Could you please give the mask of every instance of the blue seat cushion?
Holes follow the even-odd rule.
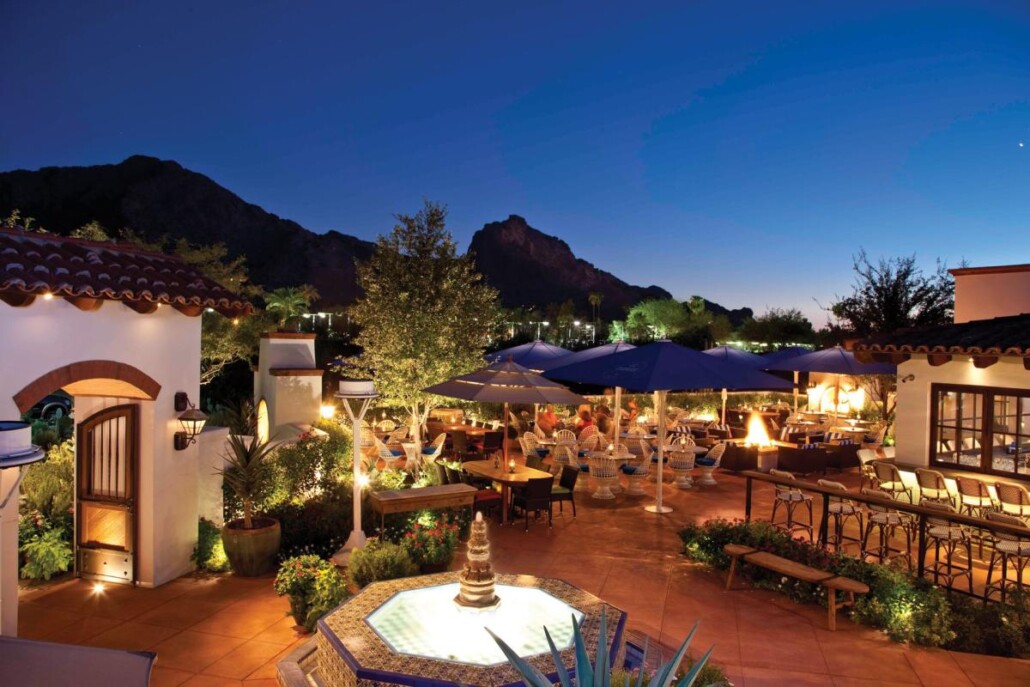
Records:
[[[647,474],[643,467],[630,465],[624,465],[619,468],[625,474],[630,475],[643,474]]]
[[[651,454],[651,462],[653,463],[657,463],[658,461],[658,456],[657,452],[655,452]],[[663,463],[664,463],[668,462],[669,458],[665,455],[663,458]]]
[[[404,452],[400,450],[390,449],[389,448],[390,453],[395,457],[402,457],[404,454]]]
[[[587,457],[588,451],[584,450],[580,450],[579,452],[578,450],[578,457],[581,458]]]
[[[581,472],[589,472],[590,467],[588,463],[584,463],[579,465],[579,468]]]
[[[535,450],[539,457],[543,458],[547,457],[549,453],[549,449],[545,448],[537,448]]]
[[[704,466],[713,466],[716,464],[716,460],[714,458],[710,458],[706,456],[702,456],[697,458],[695,462],[697,465]]]
[[[422,450],[422,454],[425,455],[431,455],[435,452],[435,448],[431,447],[424,447]]]

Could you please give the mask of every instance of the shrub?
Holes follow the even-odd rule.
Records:
[[[27,468],[21,487],[23,512],[39,511],[47,520],[63,525],[70,520],[70,512],[72,507],[75,486],[74,477],[74,442],[70,440],[51,447],[48,452],[46,460],[32,465]]]
[[[357,587],[363,587],[373,582],[412,576],[419,574],[419,568],[411,559],[405,548],[401,545],[376,539],[369,539],[365,547],[352,551],[348,565],[348,577]]]
[[[860,581],[870,586],[870,593],[857,597],[852,619],[882,629],[895,641],[908,641],[927,646],[942,646],[954,639],[951,608],[945,593],[925,580],[913,577],[904,570],[887,565],[867,562],[843,554],[828,552],[800,539],[795,539],[766,522],[729,521],[718,519],[689,525],[679,532],[688,557],[720,569],[727,569],[730,559],[723,552],[723,545],[730,543],[742,544]],[[825,592],[820,585],[801,582],[764,569],[744,566],[742,573],[747,575],[756,586],[782,591],[795,601],[825,603]]]
[[[20,551],[25,557],[25,563],[21,570],[21,577],[36,580],[49,580],[54,574],[67,571],[72,561],[72,549],[70,543],[65,539],[61,530],[51,529],[21,545]]]
[[[198,524],[198,542],[190,559],[196,564],[199,569],[211,572],[223,572],[229,570],[230,566],[223,547],[220,529],[213,522],[201,517]]]
[[[1025,595],[1010,591],[1006,603],[984,603],[976,599],[952,598],[952,629],[956,637],[946,644],[946,648],[957,651],[971,652],[1010,657],[1025,657],[1030,655],[1030,606]]]
[[[274,582],[274,588],[278,596],[288,596],[290,600],[290,612],[297,624],[302,625],[306,621],[311,597],[314,593],[316,577],[320,570],[329,565],[319,557],[314,555],[304,555],[286,559],[281,564]]]
[[[339,550],[353,528],[353,504],[350,483],[346,481],[330,492],[301,504],[285,503],[267,511],[268,515],[279,520],[281,529],[281,556],[286,557],[309,554],[328,558]]]
[[[446,515],[438,516],[430,512],[416,520],[402,538],[402,543],[412,560],[418,565],[437,565],[450,563],[458,543],[458,525],[448,519]]]
[[[316,576],[313,591],[309,599],[309,606],[304,625],[309,632],[314,630],[317,621],[342,603],[349,595],[346,584],[346,579],[335,567],[331,566],[319,570]]]

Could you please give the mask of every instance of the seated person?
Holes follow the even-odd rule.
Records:
[[[599,432],[602,434],[607,434],[611,432],[613,421],[610,415],[610,412],[606,406],[602,405],[597,408],[594,420]]]
[[[554,411],[553,405],[548,404],[543,411],[538,414],[537,421],[537,426],[548,436],[552,435],[559,421],[557,416]]]
[[[629,410],[627,418],[630,423],[635,422],[639,415],[639,409],[636,402],[631,399],[628,402],[627,406]]]
[[[585,428],[594,424],[594,422],[588,409],[583,408],[579,411],[575,425],[578,432]]]

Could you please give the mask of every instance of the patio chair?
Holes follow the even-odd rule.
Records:
[[[912,489],[903,482],[900,472],[894,464],[883,461],[874,461],[873,467],[879,486],[879,490],[889,493],[896,499],[903,493],[910,503],[914,503]]]
[[[384,441],[388,446],[402,443],[407,437],[410,428],[406,426],[402,426],[391,431]]]
[[[958,491],[958,511],[963,514],[982,519],[986,519],[987,514],[997,508],[995,501],[986,482],[970,476],[958,475],[955,478]],[[972,535],[978,544],[978,556],[983,559],[983,545],[988,536],[984,529],[974,529]]]
[[[573,431],[565,429],[555,430],[553,437],[554,441],[558,444],[570,444],[575,445],[577,442],[577,437]]]
[[[1000,482],[996,482],[994,486],[998,501],[998,507],[1002,513],[1020,518],[1026,522],[1030,523],[1030,494],[1025,487],[1015,484]]]
[[[552,461],[552,466],[560,473],[564,467],[576,467],[578,471],[578,459],[574,452],[572,447],[568,445],[560,444],[555,447],[555,449]]]
[[[509,437],[517,437],[523,430],[523,424],[515,414],[509,411]]]
[[[593,436],[598,436],[598,428],[594,425],[590,425],[582,429],[579,435],[578,439],[581,443]]]
[[[1030,560],[1030,527],[1022,518],[990,510],[986,515],[989,521],[1024,529],[1028,532],[1025,537],[999,532],[992,533],[995,543],[988,568],[985,590],[985,599],[989,600],[992,593],[999,592],[1002,603],[1006,600],[1008,588],[1013,587],[1021,594],[1024,588],[1023,575]],[[1010,563],[1015,566],[1015,581],[1008,580],[1007,572]],[[1000,579],[992,582],[993,574],[999,563],[1001,568]]]
[[[833,532],[828,533],[827,544],[832,543],[836,551],[840,552],[845,541],[853,541],[861,547],[864,528],[863,521],[863,513],[856,503],[845,496],[849,493],[846,486],[839,482],[821,479],[817,483],[821,486],[838,491],[842,496],[830,496],[828,502],[828,512],[832,521]],[[848,537],[843,533],[848,520],[852,518],[856,520],[858,528],[858,537]]]
[[[582,458],[586,457],[586,454],[596,449],[600,439],[600,434],[595,433],[590,436],[580,441],[578,446],[578,450],[575,457]]]
[[[662,475],[664,471],[664,466],[658,466],[658,453],[645,439],[638,439],[638,445],[642,459],[652,464],[654,469],[650,473],[647,478],[649,482],[656,483]],[[668,455],[663,459],[667,464],[668,460]]]
[[[644,481],[648,479],[650,472],[651,462],[647,457],[641,456],[641,457],[630,460],[620,468],[623,473],[626,477],[626,495],[639,496],[645,495],[643,487]]]
[[[503,504],[503,499],[501,494],[493,489],[488,487],[481,487],[475,495],[473,508],[474,512],[483,512],[484,516],[489,517],[491,513],[495,511],[500,515]]]
[[[920,505],[930,502],[955,504],[953,496],[949,490],[943,474],[938,471],[924,468],[916,468],[915,472],[920,494]]]
[[[726,442],[720,442],[714,446],[702,457],[695,459],[695,464],[701,469],[701,476],[698,482],[699,485],[710,486],[715,486],[717,483],[713,476],[715,470],[718,468],[727,446]]]
[[[567,501],[572,503],[573,517],[576,518],[576,509],[574,495],[580,472],[578,466],[566,465],[562,467],[559,479],[559,483],[551,489],[550,496],[551,503],[558,502],[559,504],[560,513],[563,513],[563,502]]]
[[[885,446],[880,449],[884,459],[892,459],[896,458],[896,446]]]
[[[503,443],[504,435],[503,431],[495,431],[490,431],[484,432],[482,443],[482,453],[484,457],[503,450]]]
[[[405,455],[403,450],[399,450],[389,449],[379,438],[374,438],[374,445],[377,459],[384,461],[384,469],[393,469],[396,465]]]
[[[872,462],[879,459],[874,449],[870,448],[862,448],[857,451],[857,456],[860,463],[860,488],[867,483],[870,488],[876,487],[876,477]]]
[[[693,486],[692,473],[695,466],[695,453],[688,451],[674,451],[671,451],[671,459],[669,463],[670,468],[675,475],[675,479],[674,483],[677,488],[684,489],[688,489]]]
[[[810,540],[814,540],[813,531],[813,512],[811,496],[794,487],[781,484],[774,484],[775,492],[770,523],[791,535],[796,531],[807,531]],[[799,506],[804,506],[808,513],[808,524],[795,521],[795,512]],[[793,473],[774,469],[769,472],[770,476],[783,478],[795,482],[796,478]],[[777,511],[782,507],[786,508],[786,522],[781,525],[776,522]]]
[[[910,515],[881,504],[868,503],[867,525],[862,537],[861,555],[863,559],[871,557],[882,563],[895,559],[904,559],[910,572],[912,568],[911,549],[916,520]],[[861,494],[891,501],[895,500],[893,494],[878,489],[862,488]],[[905,538],[905,549],[898,548],[891,545],[899,531]],[[869,539],[875,529],[877,533],[877,546],[873,549],[869,549]]]
[[[534,423],[533,432],[538,439],[547,439],[547,436],[543,429],[537,424]]]
[[[866,435],[862,440],[862,447],[868,449],[874,450],[882,447],[885,437],[887,428],[885,424],[874,435]]]
[[[538,453],[531,453],[525,456],[525,464],[527,468],[537,470],[542,470],[543,466],[543,459]]]
[[[476,456],[475,448],[469,443],[467,435],[464,430],[453,430],[451,433],[452,455],[457,461],[462,461],[470,456]]]
[[[590,475],[596,486],[596,491],[592,494],[593,498],[601,500],[610,500],[615,498],[612,487],[618,480],[618,464],[612,456],[595,454],[590,458],[589,469]]]
[[[525,514],[525,531],[529,529],[530,511],[538,513],[547,509],[548,517],[548,527],[552,526],[551,492],[553,485],[553,477],[529,478],[525,487],[513,492],[511,509],[513,518],[516,508],[521,508]]]
[[[390,419],[383,419],[375,426],[379,431],[383,433],[388,433],[393,431],[397,426],[394,420]]]
[[[422,450],[422,457],[424,462],[435,462],[442,454],[443,448],[446,441],[446,433],[441,433],[436,436],[433,442]]]
[[[968,528],[954,523],[944,517],[927,516],[926,550],[920,553],[925,556],[932,544],[934,548],[936,560],[930,565],[924,565],[924,569],[928,575],[932,575],[934,584],[939,584],[940,578],[944,578],[946,587],[953,588],[955,581],[963,576],[967,578],[969,594],[973,592],[972,579],[973,563],[971,534]],[[921,506],[946,514],[958,513],[951,504],[928,502]],[[966,561],[964,566],[959,563],[957,557],[958,552],[964,552]]]

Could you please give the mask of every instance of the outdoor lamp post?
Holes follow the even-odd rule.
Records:
[[[345,563],[351,551],[363,547],[366,541],[361,522],[361,497],[365,479],[362,472],[361,449],[361,424],[373,400],[379,397],[371,380],[342,380],[335,396],[340,399],[347,415],[351,419],[353,436],[353,529],[342,549],[332,558],[339,564]]]

